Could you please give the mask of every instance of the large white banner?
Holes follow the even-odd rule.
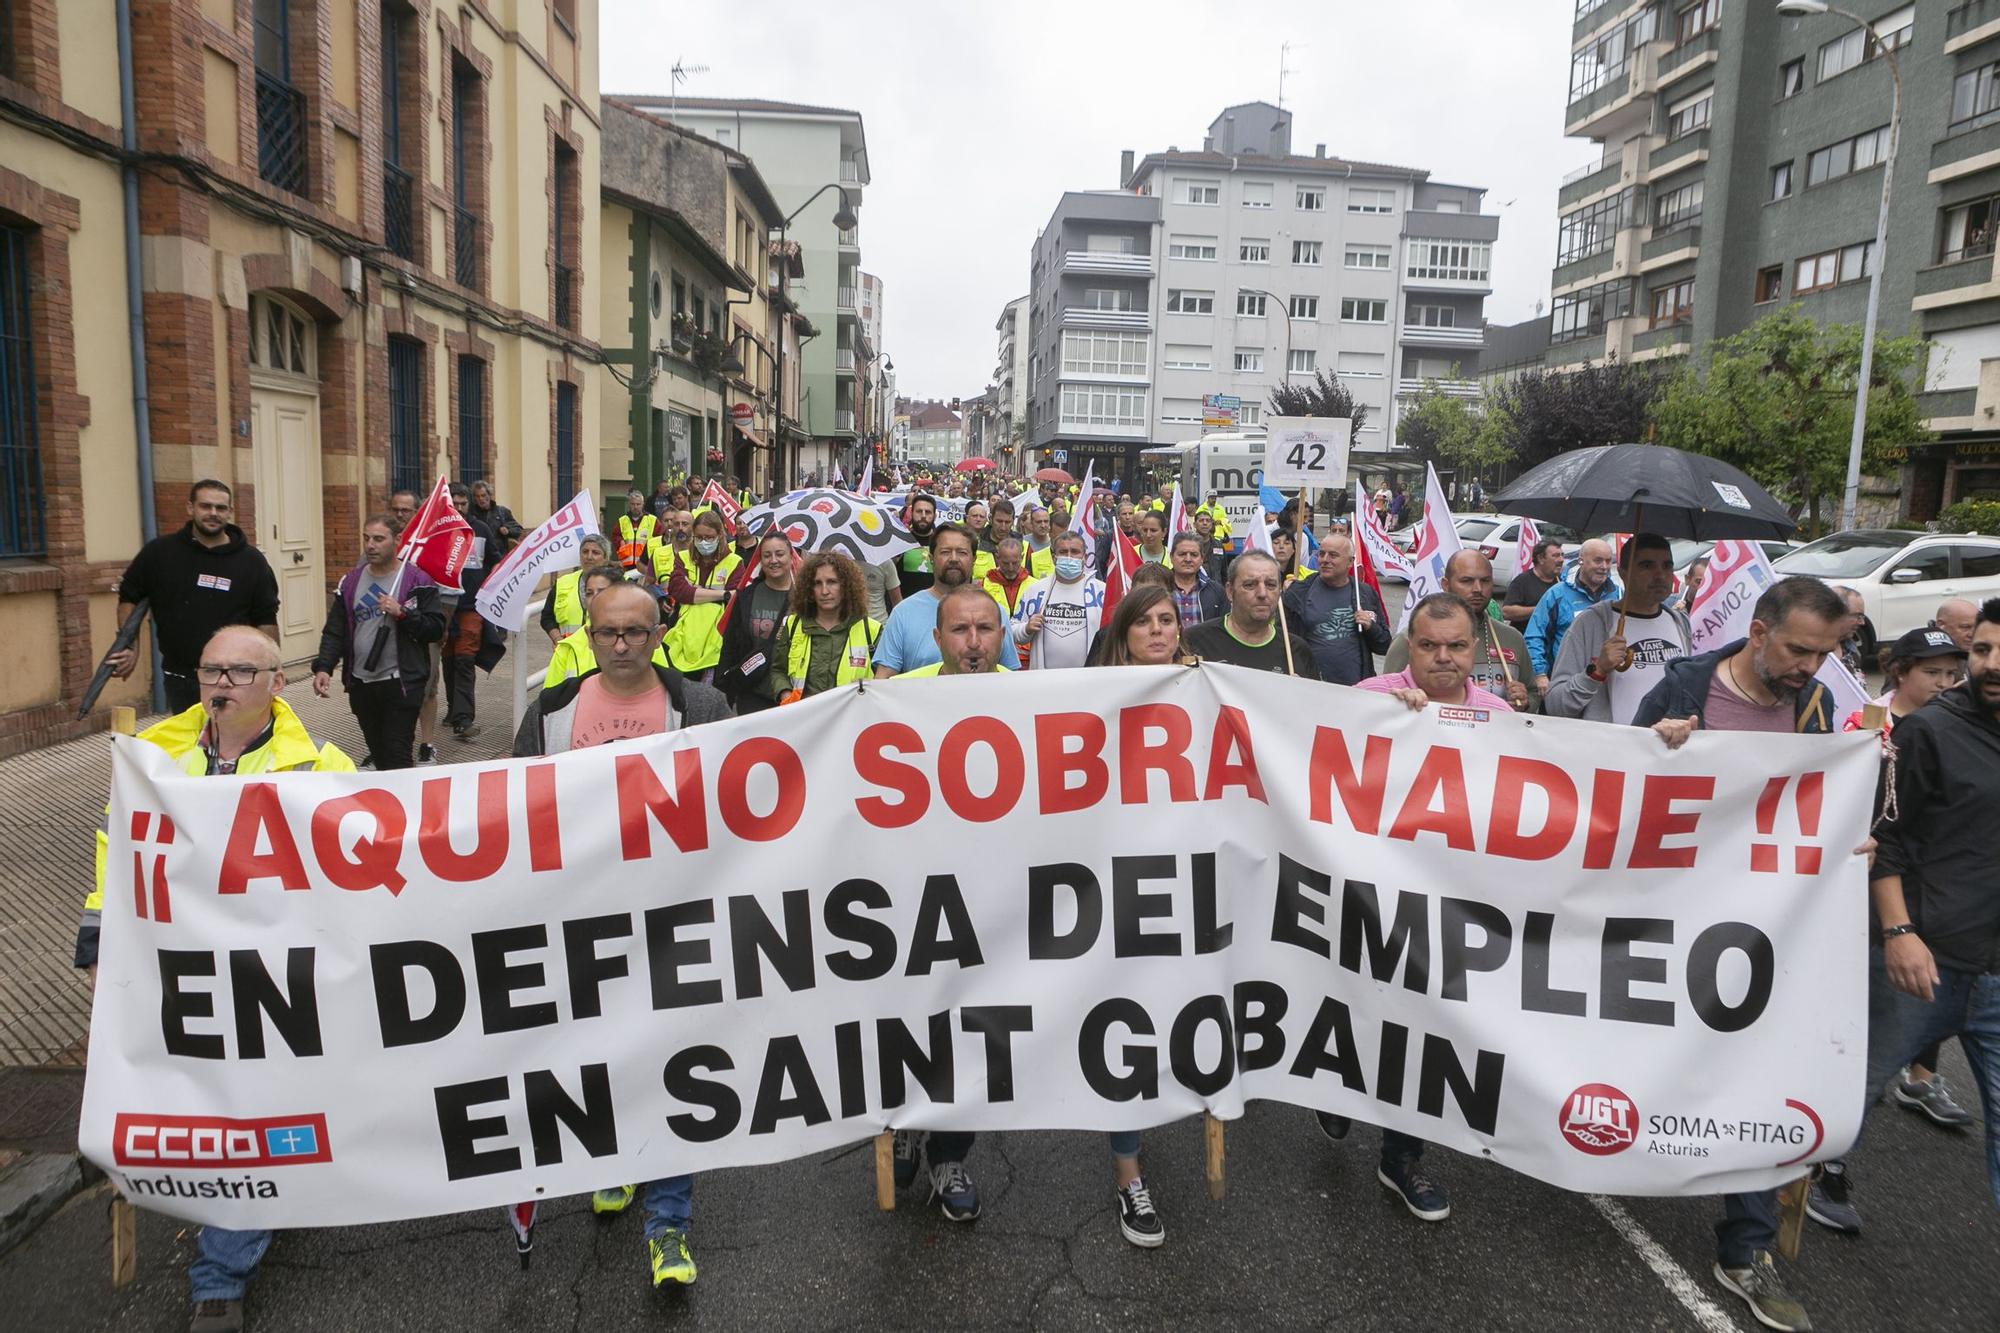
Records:
[[[386,773],[187,778],[147,743],[115,739],[110,857],[81,1146],[139,1205],[229,1227],[358,1223],[455,1211],[823,1151],[890,1128],[1133,1130],[1269,1098],[1380,1123],[1579,1191],[1690,1195],[1771,1185],[1845,1149],[1858,1129],[1865,1034],[1864,836],[1880,750],[1872,736],[1696,736],[1674,753],[1644,730],[1436,706],[1418,715],[1379,695],[1211,665],[870,683],[748,718],[557,757]]]
[[[580,492],[526,536],[485,578],[474,600],[481,615],[498,626],[516,633],[524,627],[530,598],[543,576],[575,567],[579,563],[581,538],[593,530],[597,515],[588,489]]]
[[[1743,540],[1718,541],[1710,552],[1709,564],[1690,611],[1693,650],[1697,653],[1712,651],[1748,636],[1756,600],[1780,578],[1758,542]],[[1864,684],[1851,673],[1837,656],[1826,657],[1815,677],[1830,692],[1835,725],[1872,701]]]

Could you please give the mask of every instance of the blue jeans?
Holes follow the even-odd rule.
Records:
[[[1715,1226],[1718,1262],[1727,1267],[1743,1267],[1751,1265],[1755,1251],[1775,1251],[1779,1214],[1777,1190],[1762,1191],[1724,1196],[1725,1218]]]
[[[241,1300],[272,1240],[273,1232],[269,1230],[234,1230],[212,1226],[202,1226],[198,1239],[199,1258],[190,1266],[191,1302],[215,1299]]]
[[[659,1237],[669,1230],[687,1231],[691,1216],[692,1175],[681,1175],[647,1182],[639,1187],[644,1223],[644,1234],[649,1241]]]
[[[1940,965],[1933,999],[1929,1003],[1895,989],[1888,980],[1882,949],[1870,950],[1869,1037],[1864,1113],[1875,1106],[1898,1071],[1929,1046],[1957,1035],[1971,1067],[1984,1111],[1989,1181],[1996,1203],[2000,1207],[2000,1109],[2000,974],[1965,972]]]
[[[1123,1158],[1136,1157],[1140,1147],[1141,1137],[1140,1131],[1113,1131],[1106,1134],[1110,1149],[1115,1157]]]
[[[968,1154],[976,1138],[975,1133],[958,1131],[934,1131],[929,1134],[925,1147],[926,1163],[932,1167],[951,1162],[962,1162]]]

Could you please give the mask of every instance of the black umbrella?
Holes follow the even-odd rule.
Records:
[[[1552,522],[1584,534],[1646,531],[1667,537],[1703,540],[1787,538],[1797,527],[1787,510],[1742,471],[1720,460],[1664,446],[1625,444],[1580,449],[1559,455],[1517,479],[1492,501],[1495,511]]]

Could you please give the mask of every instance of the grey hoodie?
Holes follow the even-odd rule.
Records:
[[[1563,638],[1543,704],[1550,715],[1608,722],[1612,720],[1610,691],[1605,683],[1589,677],[1588,670],[1617,624],[1619,613],[1617,603],[1608,599],[1578,611]],[[1669,603],[1662,606],[1663,613],[1670,615],[1678,628],[1684,657],[1693,653],[1691,627],[1687,615],[1679,606]]]

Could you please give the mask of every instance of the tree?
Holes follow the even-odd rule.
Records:
[[[1612,358],[1602,365],[1565,369],[1537,368],[1494,386],[1487,393],[1481,423],[1482,451],[1500,461],[1515,459],[1525,470],[1573,449],[1644,440],[1650,406],[1660,391],[1662,374],[1654,364],[1632,364]]]
[[[1286,382],[1274,389],[1267,405],[1273,416],[1287,417],[1351,418],[1351,439],[1358,438],[1369,409],[1355,400],[1351,392],[1324,369],[1317,371],[1312,384],[1296,386]]]
[[[1508,455],[1493,438],[1483,431],[1480,413],[1465,399],[1444,392],[1436,379],[1424,379],[1418,394],[1400,414],[1397,431],[1399,444],[1429,466],[1439,464],[1476,474],[1489,465],[1505,461]]]
[[[1844,491],[1861,342],[1860,325],[1819,325],[1794,305],[1764,317],[1739,334],[1714,342],[1702,358],[1678,369],[1653,409],[1658,442],[1716,457],[1742,469],[1787,504],[1794,516],[1807,510],[1813,532],[1821,530],[1822,500]],[[1921,337],[1877,337],[1861,465],[1870,473],[1886,466],[1888,449],[1931,439],[1912,389],[1927,346]]]

